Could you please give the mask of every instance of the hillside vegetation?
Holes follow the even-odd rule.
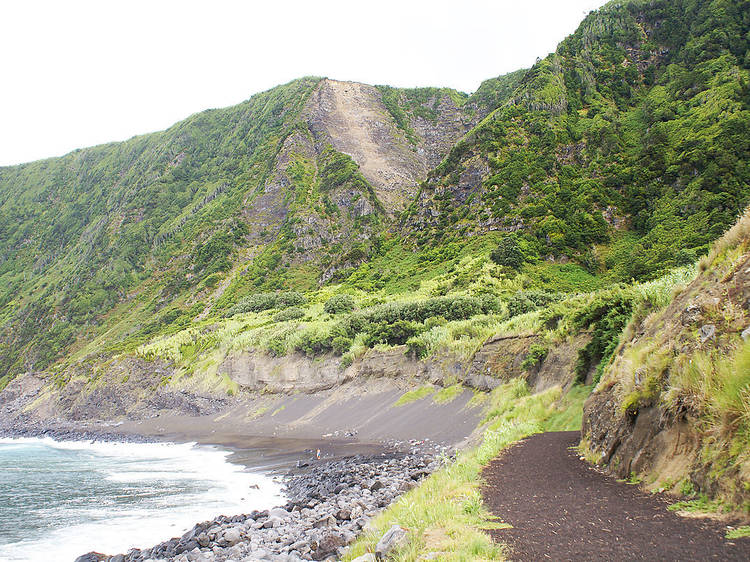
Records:
[[[201,112],[164,131],[32,163],[0,168],[0,389],[25,372],[44,382],[45,413],[66,418],[78,396],[93,407],[126,386],[145,404],[148,392],[249,393],[229,367],[250,357],[278,366],[284,357],[336,375],[369,373],[368,357],[396,358],[414,372],[436,372],[448,398],[457,383],[488,391],[520,376],[531,390],[597,383],[587,423],[590,449],[615,472],[660,473],[655,464],[630,459],[641,445],[615,447],[598,433],[606,427],[622,438],[655,412],[699,429],[690,434],[701,462],[680,475],[696,490],[738,504],[747,498],[747,382],[736,373],[746,371],[747,351],[738,334],[748,325],[744,260],[746,219],[708,252],[750,203],[750,2],[743,0],[633,0],[612,2],[587,16],[576,31],[531,68],[487,80],[471,95],[446,88],[398,89],[309,77],[263,92],[234,107]],[[664,329],[691,304],[685,300],[714,286],[729,291],[699,302],[701,323]],[[715,332],[705,339],[697,332],[709,324]]]
[[[556,295],[601,289],[614,282],[656,278],[672,268],[693,263],[748,204],[750,134],[747,1],[614,2],[586,17],[577,31],[531,69],[488,80],[471,96],[447,89],[368,87],[306,77],[255,96],[239,106],[200,113],[163,132],[74,152],[64,157],[0,169],[0,377],[41,370],[90,355],[131,351],[155,336],[189,328],[195,320],[221,319],[241,301],[261,291],[298,291],[312,304],[341,289],[367,302],[440,297],[507,297],[522,288]],[[399,336],[375,335],[371,324],[426,321],[425,313],[370,318],[368,326],[335,326],[336,348],[421,338],[412,348],[423,357],[454,328],[401,324]],[[462,311],[431,315],[452,323],[482,316],[483,327],[468,338],[473,342],[495,330],[505,308],[488,300]],[[333,340],[322,343],[276,342],[276,349],[330,350]],[[353,116],[364,111],[382,121],[370,130]],[[374,158],[391,174],[378,177],[364,162]],[[317,322],[326,323],[314,307],[304,313]]]

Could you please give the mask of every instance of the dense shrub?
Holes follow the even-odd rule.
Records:
[[[332,339],[332,348],[334,352],[339,355],[342,355],[349,351],[354,340],[343,336],[338,336]]]
[[[306,301],[304,297],[298,292],[282,292],[278,293],[256,293],[243,298],[227,311],[226,316],[229,317],[242,313],[251,312],[259,312],[275,308],[285,309],[289,307],[303,305]]]
[[[344,294],[339,294],[331,297],[324,305],[324,311],[329,314],[338,314],[346,312],[351,312],[355,306],[355,301],[350,295]]]
[[[281,322],[293,320],[298,319],[304,317],[305,313],[304,309],[296,306],[292,306],[281,311],[274,315],[273,320],[277,322]]]
[[[632,297],[621,293],[597,297],[594,301],[574,315],[573,319],[575,327],[582,329],[590,328],[592,332],[592,339],[586,346],[579,351],[575,369],[577,380],[583,383],[589,370],[596,364],[597,368],[594,378],[594,385],[598,382],[604,369],[614,353],[619,343],[622,332],[632,316],[634,306]]]
[[[287,307],[304,305],[306,301],[305,297],[301,294],[295,291],[289,291],[287,292],[281,292],[276,294],[275,308],[287,308]]]
[[[398,320],[392,323],[379,323],[372,326],[365,337],[365,343],[368,347],[372,347],[378,344],[397,345],[403,345],[412,337],[423,331],[424,327],[412,321]]]
[[[317,329],[309,329],[302,332],[294,346],[295,350],[303,353],[309,357],[313,357],[319,355],[329,352],[332,348],[332,340],[329,334]]]
[[[548,354],[548,348],[540,344],[535,343],[530,346],[527,354],[521,364],[521,369],[528,370],[540,366]]]
[[[557,295],[540,291],[519,291],[510,298],[507,305],[509,318],[530,312],[545,306],[559,299]]]
[[[333,327],[334,335],[342,335],[353,338],[358,333],[366,332],[371,333],[373,325],[384,324],[393,324],[399,321],[422,323],[433,317],[437,323],[448,321],[463,320],[481,314],[489,314],[499,312],[500,304],[497,298],[485,294],[480,297],[469,297],[465,296],[453,297],[438,297],[421,301],[394,303],[387,303],[353,313],[344,318]]]

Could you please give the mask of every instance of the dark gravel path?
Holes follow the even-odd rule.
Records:
[[[669,503],[665,498],[646,494],[634,486],[619,482],[592,469],[570,448],[576,445],[580,437],[579,432],[556,432],[535,435],[521,442],[490,463],[482,473],[486,484],[483,489],[484,501],[492,512],[514,528],[490,531],[494,539],[508,544],[511,548],[510,559],[523,561],[552,560],[639,560],[677,561],[728,560],[750,561],[750,539],[728,540],[724,538],[726,526],[712,520],[684,518],[666,510]]]

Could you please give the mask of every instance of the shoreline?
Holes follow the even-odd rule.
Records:
[[[403,494],[418,485],[420,481],[442,466],[443,460],[424,454],[395,452],[377,457],[356,456],[320,462],[284,475],[286,503],[271,509],[229,516],[224,515],[197,524],[184,534],[143,550],[134,549],[114,556],[91,552],[79,557],[75,562],[143,562],[149,560],[174,560],[178,562],[223,562],[231,560],[276,561],[296,562],[306,560],[320,560],[342,556],[360,533],[369,529],[370,520]]]
[[[194,435],[176,432],[153,435],[134,433],[129,426],[121,431],[123,424],[88,424],[77,428],[69,422],[62,424],[36,425],[24,428],[0,429],[0,438],[48,438],[59,441],[143,443],[194,443],[198,446],[214,446],[228,451],[227,461],[281,480],[286,502],[272,509],[239,514],[223,514],[208,521],[198,522],[187,532],[146,549],[133,549],[121,554],[86,553],[78,557],[75,562],[142,562],[146,560],[175,560],[179,562],[221,562],[227,560],[321,560],[332,555],[339,556],[377,514],[441,465],[443,460],[453,456],[451,448],[429,441],[363,443],[351,437],[312,440],[281,436],[256,436],[231,433]],[[321,448],[321,459],[315,459],[316,448]]]

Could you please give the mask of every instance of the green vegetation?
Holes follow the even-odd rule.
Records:
[[[259,312],[275,308],[282,309],[301,306],[306,302],[304,296],[297,292],[283,292],[279,293],[260,293],[251,295],[242,299],[227,311],[227,316],[235,316],[233,315],[249,312]]]
[[[601,332],[606,345],[597,343],[597,349],[604,350],[600,365],[601,381],[596,393],[610,393],[619,407],[615,415],[632,420],[643,410],[656,409],[665,420],[687,420],[698,446],[691,456],[691,465],[678,474],[669,473],[669,480],[682,478],[678,491],[688,497],[703,494],[678,508],[707,509],[706,501],[727,509],[749,510],[747,475],[750,468],[750,394],[750,343],[741,337],[742,330],[747,327],[747,314],[743,304],[747,299],[744,282],[737,278],[750,252],[750,214],[746,213],[713,247],[699,265],[700,275],[688,286],[689,277],[679,280],[680,272],[687,273],[691,268],[680,268],[671,275],[621,292],[614,304],[598,305],[616,315],[616,322],[605,321],[602,329],[595,328],[593,342],[598,342],[597,330]],[[647,465],[639,476],[656,482],[665,477]],[[711,326],[712,334],[702,339],[699,330],[702,326]],[[622,324],[627,326],[620,336],[612,337]],[[619,346],[617,354],[608,353],[612,344]],[[672,306],[665,306],[676,296],[678,301]]]
[[[444,388],[435,393],[433,397],[434,402],[440,404],[446,404],[451,402],[463,393],[465,389],[460,383],[458,383]]]
[[[324,311],[329,314],[337,314],[351,312],[355,307],[355,300],[351,295],[345,294],[336,294],[326,301],[324,307]]]
[[[676,267],[695,262],[750,200],[747,28],[741,1],[696,5],[692,0],[645,2],[614,2],[589,15],[555,52],[529,69],[488,80],[471,97],[446,88],[378,88],[389,115],[410,141],[417,143],[415,122],[434,123],[446,106],[483,120],[451,149],[441,164],[430,173],[413,205],[393,224],[352,158],[317,140],[299,113],[320,79],[307,77],[258,95],[235,107],[199,113],[163,132],[78,151],[61,158],[0,169],[0,376],[66,364],[93,354],[130,352],[146,342],[190,328],[196,320],[277,309],[270,322],[304,321],[298,309],[281,315],[280,310],[305,303],[270,303],[271,295],[297,291],[317,304],[319,283],[341,286],[326,314],[355,314],[345,294],[370,309],[374,300],[399,302],[415,290],[432,292],[415,298],[496,295],[508,310],[470,311],[451,318],[367,320],[368,327],[300,336],[301,341],[261,344],[275,353],[297,348],[309,353],[360,351],[362,346],[402,341],[420,358],[459,341],[464,354],[510,317],[520,317],[545,308],[565,294],[603,290],[614,282],[659,278]],[[581,317],[595,337],[580,362],[580,375],[607,362],[630,311],[626,298],[611,311],[594,307]],[[478,163],[489,172],[467,184],[465,172]],[[393,327],[397,320],[419,324]]]
[[[383,103],[399,129],[403,131],[408,141],[413,144],[418,144],[418,138],[412,126],[412,119],[421,119],[433,122],[437,122],[438,116],[437,107],[442,103],[449,103],[456,107],[462,107],[470,98],[465,94],[449,88],[421,88],[405,89],[382,86],[376,86],[380,92]]]
[[[405,392],[394,404],[394,406],[402,406],[422,399],[434,393],[436,388],[431,385],[425,385],[418,388]]]
[[[521,365],[521,369],[528,370],[538,367],[544,360],[547,356],[549,351],[546,346],[534,343],[530,346],[528,352]]]
[[[631,1],[610,3],[586,17],[577,30],[523,76],[506,103],[498,108],[456,145],[434,172],[404,219],[415,243],[429,247],[492,228],[516,231],[527,261],[562,255],[575,260],[591,273],[602,271],[613,281],[655,278],[667,270],[694,262],[734,221],[750,201],[750,168],[748,162],[750,119],[747,91],[750,83],[746,7],[741,0],[705,3],[686,0]],[[461,174],[477,167],[477,161],[490,170],[467,198]]]
[[[520,269],[524,262],[525,258],[517,237],[515,234],[507,234],[500,241],[497,248],[491,252],[490,257],[493,262],[499,265],[509,267],[515,270]]]
[[[726,533],[726,539],[736,539],[741,538],[750,537],[750,526],[744,525],[731,530]]]

